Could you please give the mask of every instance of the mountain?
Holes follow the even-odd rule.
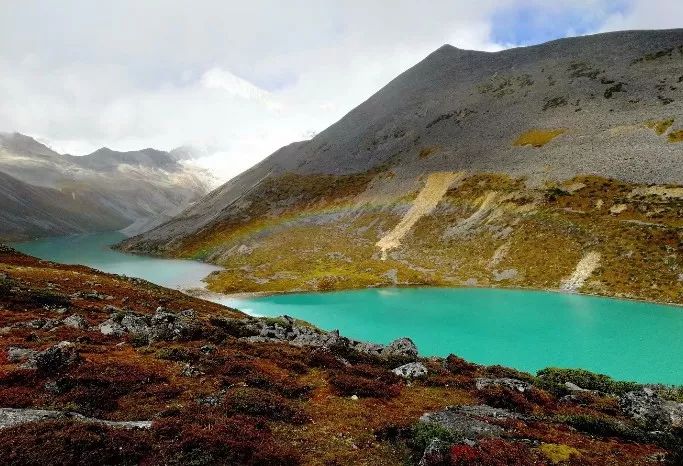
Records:
[[[497,365],[476,365],[451,354],[448,358],[424,357],[409,338],[400,338],[387,345],[360,342],[288,317],[258,318],[139,279],[104,273],[83,266],[56,264],[21,254],[0,245],[0,315],[2,367],[0,378],[0,454],[6,466],[45,465],[333,465],[546,465],[557,464],[591,466],[680,465],[683,453],[681,388],[623,382],[578,369],[544,369],[534,375]]]
[[[47,232],[56,235],[75,233],[85,233],[93,231],[115,230],[125,223],[126,219],[109,212],[103,211],[99,205],[83,197],[73,197],[58,190],[27,184],[1,172],[0,173],[0,230],[5,238],[22,238],[28,236],[39,236]]]
[[[24,239],[30,237],[122,229],[129,234],[135,234],[167,221],[208,192],[212,180],[207,172],[183,162],[184,158],[177,154],[151,149],[119,153],[105,147],[85,156],[61,155],[30,137],[17,133],[0,133],[0,177],[4,180],[0,191],[0,203],[4,208],[0,216],[0,239]]]
[[[216,190],[172,220],[121,245],[125,250],[207,260],[224,266],[226,270],[210,278],[210,288],[219,291],[253,291],[306,290],[418,284],[453,286],[507,286],[573,290],[608,295],[683,303],[683,237],[680,233],[683,171],[683,29],[655,31],[627,31],[558,40],[535,46],[488,53],[443,46],[394,80],[313,139],[290,144]]]

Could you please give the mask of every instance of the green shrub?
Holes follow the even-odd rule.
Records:
[[[659,396],[667,400],[683,403],[683,386],[658,386],[656,390]]]
[[[644,440],[644,434],[638,430],[624,423],[609,417],[600,415],[578,414],[568,415],[558,417],[559,421],[569,425],[582,432],[603,437],[620,437],[640,441]]]
[[[593,373],[587,370],[579,369],[545,368],[537,372],[537,377],[540,381],[542,387],[551,391],[562,390],[561,388],[567,381],[585,389],[592,390],[618,395],[631,391],[640,389],[642,387],[639,383],[631,382],[615,381],[607,375]]]
[[[483,373],[486,377],[495,378],[512,378],[522,380],[530,383],[534,383],[534,378],[531,374],[524,372],[519,371],[515,369],[502,366],[498,365],[493,365],[491,366],[487,366],[483,369]]]
[[[420,422],[412,428],[412,443],[416,450],[420,451],[424,451],[434,439],[437,439],[447,443],[452,443],[455,439],[454,435],[452,432],[438,424],[434,423],[426,423]]]
[[[674,143],[683,142],[683,130],[677,130],[669,133],[668,137],[668,141],[672,143]]]

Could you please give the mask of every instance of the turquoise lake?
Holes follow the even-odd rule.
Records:
[[[127,237],[118,231],[84,235],[76,235],[52,238],[40,239],[32,241],[11,244],[15,249],[30,255],[60,263],[85,265],[106,272],[141,278],[157,284],[176,289],[183,289],[204,286],[202,279],[215,270],[221,269],[212,265],[194,261],[165,259],[127,254],[112,250],[110,246],[123,240]]]
[[[285,314],[308,321],[326,330],[338,329],[347,337],[386,344],[397,337],[408,336],[416,342],[422,355],[444,356],[453,353],[471,361],[483,364],[500,364],[532,372],[548,366],[583,368],[607,374],[619,379],[656,383],[683,384],[683,308],[646,303],[558,293],[518,290],[414,288],[377,289],[324,293],[291,294],[245,299],[225,297],[216,300],[254,315],[273,316]],[[53,261],[83,264],[109,272],[137,276],[167,287],[184,288],[200,285],[201,278],[217,268],[203,263],[134,256],[110,250],[107,246],[124,238],[118,234],[102,234],[42,240],[13,245],[24,252]]]

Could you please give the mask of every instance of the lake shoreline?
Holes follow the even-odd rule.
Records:
[[[518,286],[480,286],[474,285],[460,286],[456,285],[448,286],[436,286],[413,284],[399,284],[391,286],[373,286],[358,288],[345,288],[329,290],[299,290],[255,291],[251,291],[228,293],[222,293],[211,290],[207,288],[197,289],[198,288],[183,290],[186,292],[191,291],[195,297],[201,297],[201,294],[213,296],[220,296],[230,299],[244,299],[255,298],[279,295],[298,294],[324,294],[329,293],[368,290],[380,290],[403,289],[409,288],[418,289],[440,289],[444,290],[457,289],[467,290],[470,289],[493,290],[523,291],[544,293],[544,292],[570,296],[582,296],[600,298],[618,301],[636,302],[681,308],[683,308],[683,303],[654,301],[640,298],[616,296],[604,294],[588,293],[577,291],[568,291],[552,288],[541,288]]]
[[[683,383],[683,379],[676,378],[681,368],[677,366],[678,354],[683,354],[683,344],[676,336],[683,332],[683,318],[679,303],[662,303],[632,298],[516,286],[459,286],[437,287],[406,283],[388,287],[372,287],[324,291],[302,290],[220,293],[207,289],[206,277],[219,268],[198,261],[148,257],[111,250],[111,244],[123,235],[107,234],[63,237],[20,244],[19,249],[28,254],[50,261],[84,265],[109,273],[136,277],[258,317],[292,316],[327,330],[338,329],[351,338],[363,341],[382,343],[401,337],[409,337],[422,347],[427,356],[443,356],[454,353],[480,364],[502,364],[531,372],[544,366],[581,367],[625,380],[630,379],[644,382]]]

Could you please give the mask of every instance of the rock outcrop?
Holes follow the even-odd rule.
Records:
[[[428,370],[426,366],[419,362],[412,362],[400,366],[392,370],[393,373],[406,379],[412,379],[424,377],[428,374]]]
[[[632,418],[644,427],[650,430],[666,430],[683,427],[683,404],[669,400],[662,399],[653,389],[646,387],[639,391],[632,391],[627,393],[620,397],[619,403],[621,408],[624,413]]]
[[[501,427],[486,420],[517,419],[519,415],[503,409],[494,408],[486,405],[475,405],[473,406],[465,406],[451,407],[441,411],[431,413],[427,413],[420,417],[420,423],[435,424],[451,433],[456,440],[461,441],[467,440],[474,441],[483,437],[496,437],[501,435],[506,431]]]
[[[6,408],[0,408],[0,429],[11,427],[27,423],[48,420],[72,420],[82,422],[103,424],[112,427],[130,429],[147,429],[151,427],[152,421],[113,421],[94,418],[84,416],[78,413],[52,410],[34,409]]]

